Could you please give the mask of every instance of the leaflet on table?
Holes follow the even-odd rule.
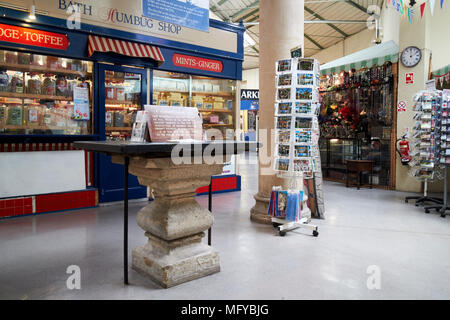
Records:
[[[74,87],[73,93],[74,109],[74,120],[89,120],[90,116],[89,107],[89,92],[88,88],[84,87]]]
[[[192,139],[200,141],[203,141],[203,137],[202,120],[197,108],[193,107],[162,106],[152,105],[145,105],[145,111],[149,112],[148,123],[151,142],[166,142],[170,140],[177,140]]]
[[[146,111],[137,111],[136,116],[135,122],[134,122],[132,130],[132,134],[130,140],[134,142],[142,142],[149,141],[148,121],[149,117],[149,113]]]

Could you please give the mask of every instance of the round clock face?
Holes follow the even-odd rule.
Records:
[[[401,60],[402,64],[406,67],[413,67],[417,65],[420,61],[422,56],[421,50],[419,48],[412,46],[405,48],[401,54]]]

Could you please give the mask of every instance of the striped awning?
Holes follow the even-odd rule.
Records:
[[[369,67],[376,65],[381,65],[388,61],[394,63],[398,62],[398,46],[393,40],[385,42],[348,55],[320,66],[322,76],[323,75],[328,75],[334,73],[338,73],[343,70],[348,71],[354,69],[358,70],[365,67],[371,68]]]
[[[432,75],[436,77],[441,77],[448,74],[450,71],[450,65],[448,65],[446,66],[441,68],[434,71],[432,71]]]
[[[90,57],[95,51],[102,52],[112,52],[132,57],[148,58],[152,59],[161,63],[164,62],[164,58],[160,49],[154,46],[127,41],[120,40],[104,37],[89,35],[88,52]]]

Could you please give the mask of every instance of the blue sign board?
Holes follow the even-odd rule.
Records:
[[[209,32],[209,0],[143,0],[143,12],[144,16],[154,19],[202,31]]]
[[[259,108],[259,90],[255,89],[241,89],[241,104],[240,109],[243,110],[258,110]]]

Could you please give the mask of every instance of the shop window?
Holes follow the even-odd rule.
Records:
[[[235,133],[235,125],[236,121],[235,116],[236,100],[235,96],[236,90],[236,81],[207,77],[160,71],[155,70],[153,76],[153,104],[157,105],[176,106],[184,106],[197,107],[203,119],[203,127],[207,134],[207,139],[234,139]]]
[[[392,133],[394,122],[394,83],[393,69],[397,66],[388,62],[380,66],[365,67],[359,70],[343,71],[337,74],[325,75],[320,78],[320,95],[321,107],[319,119],[321,136],[320,147],[324,177],[340,180],[345,180],[346,160],[375,160],[373,183],[389,187],[391,183],[390,177],[391,171],[391,158],[392,154],[391,145],[394,138]],[[363,180],[369,180],[369,176],[363,176]]]
[[[0,134],[17,135],[85,135],[92,134],[93,113],[92,108],[93,104],[92,95],[92,76],[93,62],[5,50],[0,50]]]
[[[131,136],[132,128],[136,115],[137,111],[141,109],[142,101],[142,76],[138,73],[111,71],[106,69],[105,74],[105,124],[106,138],[109,140],[126,140]]]

